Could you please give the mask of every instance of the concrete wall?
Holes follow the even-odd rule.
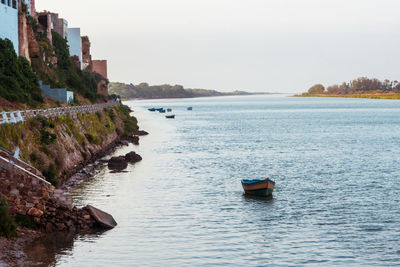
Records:
[[[0,38],[4,39],[8,39],[12,41],[15,50],[17,54],[19,54],[18,27],[18,17],[17,0],[5,0],[5,4],[3,1],[0,1]],[[15,8],[12,7],[14,3]],[[10,5],[7,4],[10,3]]]
[[[80,28],[68,28],[68,43],[70,52],[70,56],[76,56],[78,57],[80,62],[82,63],[82,44],[81,37]]]
[[[92,63],[92,72],[95,72],[101,75],[106,79],[108,78],[107,69],[107,60],[93,60]]]
[[[52,88],[48,85],[44,85],[43,86],[42,81],[40,81],[40,87],[45,96],[49,98],[53,99],[60,102],[67,103],[72,103],[74,100],[74,95],[72,91],[67,91],[67,89],[65,88]]]

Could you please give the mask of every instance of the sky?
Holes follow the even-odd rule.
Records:
[[[109,81],[137,84],[143,82],[151,84],[180,84],[187,88],[200,88],[224,91],[242,90],[253,92],[277,92],[294,93],[303,92],[316,83],[321,83],[326,86],[364,76],[381,79],[400,80],[400,27],[400,0],[111,0],[67,0],[36,0],[37,11],[46,10],[57,13],[68,21],[70,27],[80,27],[82,35],[88,35],[91,41],[92,59],[107,59]]]

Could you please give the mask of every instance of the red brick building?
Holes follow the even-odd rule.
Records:
[[[94,72],[101,75],[103,79],[98,83],[98,94],[101,94],[107,96],[108,94],[108,84],[107,65],[107,60],[92,60],[92,72]]]

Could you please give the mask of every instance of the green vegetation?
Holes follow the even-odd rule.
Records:
[[[65,39],[55,31],[52,31],[53,44],[55,52],[58,57],[58,67],[56,71],[57,77],[59,81],[59,87],[67,87],[81,94],[86,98],[91,99],[89,100],[94,101],[98,98],[97,91],[97,81],[99,78],[97,74],[93,74],[85,71],[81,71],[74,63],[74,62],[70,56],[69,51],[67,40]]]
[[[52,162],[49,166],[48,170],[44,171],[43,170],[43,175],[45,176],[47,181],[51,183],[52,185],[57,186],[59,185],[59,179],[57,177],[57,172],[56,165],[53,163]]]
[[[120,83],[111,82],[109,85],[109,93],[119,96],[123,98],[141,98],[145,99],[162,98],[190,98],[197,97],[216,96],[239,95],[247,95],[252,94],[246,92],[240,91],[236,91],[228,93],[224,93],[213,90],[201,89],[186,89],[180,85],[175,85],[173,86],[168,84],[151,86],[146,83],[142,83],[138,85]]]
[[[13,217],[9,214],[9,210],[7,200],[1,197],[0,202],[0,236],[3,236],[9,238],[17,236],[16,224]]]
[[[353,80],[348,83],[344,82],[338,86],[338,84],[332,85],[326,88],[320,84],[315,85],[310,88],[307,93],[304,93],[298,96],[338,97],[365,98],[388,99],[400,99],[400,83],[397,81],[391,81],[387,80],[381,81],[377,79],[370,79],[366,77],[363,77]]]
[[[71,166],[66,163],[67,158],[69,163],[73,157],[75,159],[81,155],[83,159],[87,159],[106,145],[110,141],[110,137],[115,138],[117,135],[122,136],[132,134],[138,130],[137,121],[134,117],[129,116],[130,112],[129,108],[123,106],[119,106],[92,113],[78,114],[77,117],[63,116],[50,119],[43,117],[32,118],[22,123],[14,124],[0,124],[0,145],[12,152],[19,145],[21,159],[31,164],[41,171],[49,182],[56,186],[60,184],[60,176],[64,174]]]
[[[19,226],[28,228],[33,229],[37,229],[38,227],[37,223],[35,222],[33,217],[31,216],[25,215],[21,215],[17,214],[14,218],[17,225]]]
[[[0,39],[0,96],[10,101],[24,103],[32,106],[36,106],[44,101],[43,100],[37,77],[33,71],[32,71],[28,61],[22,57],[17,57],[11,41],[7,39],[6,40]]]

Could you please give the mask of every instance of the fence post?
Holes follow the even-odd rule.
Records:
[[[17,123],[17,121],[14,115],[14,112],[10,112],[10,119],[11,123]]]
[[[8,123],[9,121],[7,115],[7,113],[5,112],[3,112],[3,123]]]
[[[18,121],[23,122],[24,120],[22,116],[20,111],[17,111],[17,115]]]

